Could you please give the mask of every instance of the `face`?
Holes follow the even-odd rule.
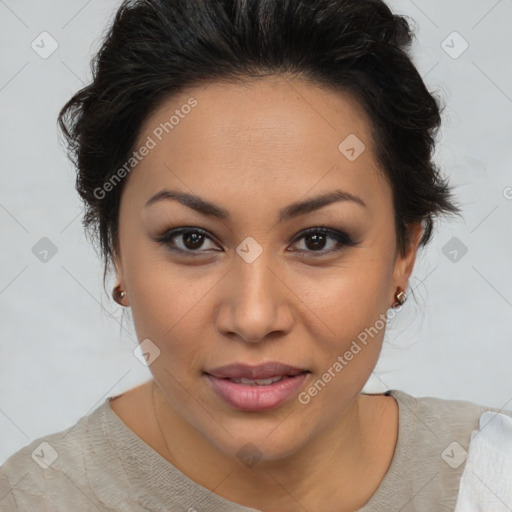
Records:
[[[414,262],[416,245],[404,255],[397,254],[391,188],[377,165],[368,117],[352,97],[297,80],[267,78],[240,84],[212,83],[205,87],[192,88],[170,99],[146,119],[135,147],[147,146],[146,154],[130,173],[122,195],[119,218],[119,253],[116,260],[118,279],[127,297],[139,341],[148,339],[160,352],[149,368],[176,416],[223,453],[233,457],[248,442],[256,446],[264,459],[273,460],[288,456],[333,427],[344,416],[364,386],[378,359],[385,330],[386,313],[393,303],[397,285],[405,289]],[[253,366],[273,360],[308,372],[269,386],[227,383],[226,379],[210,379],[208,372],[221,366],[238,363]],[[180,202],[181,193],[198,197]]]

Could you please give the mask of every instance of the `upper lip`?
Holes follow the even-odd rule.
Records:
[[[219,367],[204,372],[218,378],[236,378],[263,379],[278,376],[294,376],[308,370],[273,361],[272,361],[254,366],[242,363],[236,364],[232,364]]]

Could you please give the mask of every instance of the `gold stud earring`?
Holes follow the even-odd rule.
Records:
[[[399,305],[403,305],[404,303],[407,299],[407,294],[402,290],[398,286],[397,291],[395,294],[395,304],[391,307],[395,308]]]
[[[127,295],[127,292],[125,291],[120,291],[119,286],[117,286],[113,289],[112,296],[114,300],[114,301],[121,305],[122,305],[120,301],[121,300]]]

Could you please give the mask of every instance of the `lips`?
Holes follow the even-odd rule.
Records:
[[[304,368],[292,366],[273,361],[254,366],[241,363],[239,364],[233,364],[219,367],[203,372],[214,377],[222,379],[271,379],[275,377],[295,376],[301,373],[310,373],[310,371]]]
[[[241,411],[250,412],[260,412],[280,407],[290,400],[299,392],[311,372],[306,370],[292,376],[278,376],[273,378],[261,379],[229,378],[230,377],[219,378],[205,372],[204,375],[210,387],[218,397],[231,407]],[[254,372],[261,375],[263,369],[267,372],[297,372],[299,368],[281,365],[280,369],[253,367]],[[230,368],[231,374],[242,371],[248,372],[246,368],[235,365]],[[224,366],[222,373],[220,369],[212,370],[220,374],[227,374]]]

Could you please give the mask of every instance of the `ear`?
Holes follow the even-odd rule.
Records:
[[[414,267],[421,237],[423,230],[422,222],[418,222],[408,226],[409,242],[406,248],[405,254],[401,255],[398,251],[393,276],[393,287],[391,291],[392,295],[390,303],[396,302],[394,296],[397,287],[400,287],[404,292],[407,288],[409,279]]]

